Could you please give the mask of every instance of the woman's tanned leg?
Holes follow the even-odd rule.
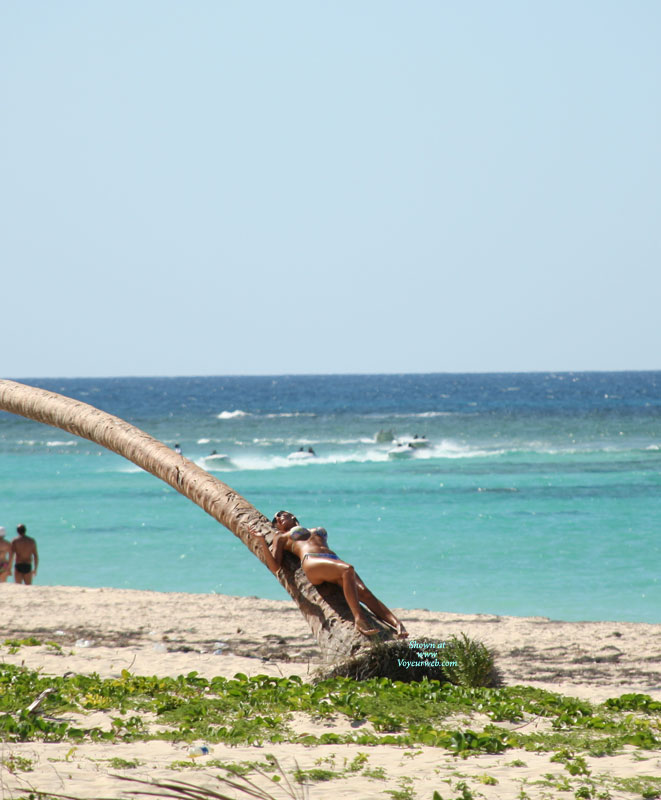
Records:
[[[352,566],[344,562],[320,558],[311,557],[304,560],[303,568],[306,575],[313,585],[319,585],[324,582],[334,583],[342,587],[345,598],[354,618],[354,622],[358,630],[365,635],[372,635],[378,633],[378,629],[370,628],[363,615],[360,603],[355,571]]]
[[[356,584],[358,592],[358,599],[374,613],[376,617],[387,623],[397,631],[399,638],[406,638],[408,635],[402,622],[368,589],[358,575],[356,575]]]

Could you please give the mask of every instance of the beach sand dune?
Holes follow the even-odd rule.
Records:
[[[22,587],[11,583],[0,585],[3,642],[34,637],[42,646],[0,647],[2,662],[42,671],[43,675],[90,674],[116,679],[124,669],[136,675],[179,676],[195,671],[204,678],[237,674],[312,677],[319,664],[319,648],[294,603],[251,598],[72,587]],[[74,746],[69,742],[2,743],[0,761],[3,797],[22,797],[36,790],[85,797],[124,797],[133,786],[117,779],[116,775],[147,779],[176,779],[219,788],[215,775],[226,773],[203,766],[208,759],[229,762],[263,760],[265,752],[274,754],[289,774],[297,767],[308,770],[321,763],[340,768],[366,752],[370,771],[344,772],[342,778],[309,787],[309,798],[387,798],[386,791],[411,791],[410,796],[430,800],[435,790],[444,798],[459,796],[456,786],[461,777],[486,798],[519,798],[524,787],[528,798],[554,797],[552,791],[534,783],[550,773],[562,773],[561,764],[550,762],[549,754],[511,750],[495,755],[475,755],[460,760],[441,748],[419,747],[412,751],[396,746],[361,747],[357,745],[309,746],[281,743],[258,748],[212,745],[212,752],[181,772],[173,772],[171,765],[188,759],[188,744],[154,741],[111,744],[85,741]],[[564,622],[535,617],[521,618],[397,609],[413,639],[427,637],[440,642],[463,633],[484,643],[493,651],[505,685],[530,685],[597,702],[629,692],[646,693],[661,701],[661,625],[613,622]],[[627,778],[661,774],[659,751],[645,751],[644,757],[632,747],[612,756],[586,759],[593,775]],[[347,721],[321,722],[302,717],[291,722],[304,732],[339,731]],[[108,725],[108,715],[96,711],[96,719],[86,718],[85,725]],[[485,774],[497,779],[498,785],[481,783]],[[616,794],[611,787],[611,797],[635,797],[625,791]],[[118,769],[120,763],[134,763],[134,769]],[[285,796],[278,787],[270,786],[275,797]]]

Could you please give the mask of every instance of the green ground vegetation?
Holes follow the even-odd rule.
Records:
[[[96,675],[47,676],[26,668],[3,663],[0,667],[0,739],[4,741],[137,741],[163,739],[179,742],[201,741],[239,745],[293,742],[308,745],[352,743],[362,745],[394,744],[414,748],[421,745],[440,747],[460,756],[479,752],[498,753],[514,748],[550,753],[574,775],[582,775],[584,757],[615,754],[631,744],[643,752],[661,750],[661,706],[646,695],[628,694],[599,705],[530,687],[469,688],[425,680],[415,683],[403,683],[383,678],[363,681],[337,677],[312,685],[297,677],[277,678],[262,675],[251,678],[239,673],[232,679],[219,677],[208,680],[194,672],[175,678],[140,676],[125,671],[116,679],[103,679]],[[311,721],[332,718],[368,724],[344,733],[296,733],[291,724],[293,713],[308,715]],[[72,722],[66,715],[104,710],[112,721],[110,730]],[[28,711],[28,706],[46,689],[50,690],[35,714]],[[544,732],[527,732],[527,721],[545,720]],[[480,724],[458,725],[456,719],[480,719]]]

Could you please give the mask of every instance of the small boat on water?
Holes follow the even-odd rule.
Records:
[[[291,453],[287,456],[288,460],[297,461],[305,461],[310,460],[316,458],[316,453],[309,447],[307,451],[302,448],[297,451]]]
[[[408,446],[414,449],[421,449],[429,447],[429,441],[426,437],[416,435],[412,437],[400,437],[394,440],[394,446]]]
[[[388,457],[392,459],[407,459],[412,457],[415,453],[415,448],[408,444],[400,443],[388,451]]]
[[[231,464],[230,456],[226,454],[218,453],[214,451],[214,452],[207,456],[203,458],[204,464],[214,465],[227,464]]]
[[[405,443],[409,445],[415,449],[420,449],[425,448],[429,446],[429,440],[424,436],[419,436],[415,435],[414,437],[405,441]]]

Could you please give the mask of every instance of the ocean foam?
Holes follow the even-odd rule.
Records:
[[[382,412],[371,414],[366,414],[365,416],[377,419],[403,419],[418,418],[423,419],[428,418],[449,417],[458,416],[466,412],[444,411],[428,411],[424,412],[394,412],[392,413]]]
[[[267,419],[288,418],[307,417],[316,417],[317,415],[311,412],[282,412],[280,413],[270,413],[263,416]]]
[[[245,417],[254,417],[268,419],[283,419],[304,417],[313,418],[318,414],[311,412],[286,412],[270,413],[261,415],[237,409],[233,411],[223,411],[216,415],[218,419],[227,420]]]

